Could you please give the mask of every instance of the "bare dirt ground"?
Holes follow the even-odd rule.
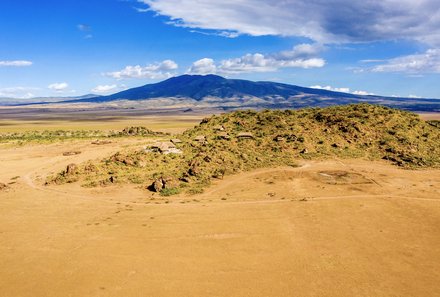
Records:
[[[264,169],[228,177],[217,182],[202,195],[186,197],[160,197],[135,186],[85,189],[76,184],[61,186],[43,186],[45,175],[61,170],[69,163],[101,158],[123,147],[141,147],[146,140],[119,139],[110,144],[97,147],[84,140],[65,143],[27,145],[20,147],[0,146],[0,181],[9,185],[8,189],[0,192],[0,297],[41,296],[248,296],[252,297],[287,296],[440,296],[440,170],[407,171],[382,162],[351,160],[301,161],[301,167]],[[68,157],[61,155],[65,150],[81,150],[82,154]]]
[[[175,133],[179,133],[198,124],[205,116],[220,112],[217,110],[207,110],[171,109],[158,110],[121,108],[93,108],[87,107],[81,108],[77,106],[70,108],[53,107],[49,106],[41,107],[4,107],[0,106],[0,133],[11,132],[21,132],[33,130],[113,130],[121,130],[126,127],[135,126],[144,126],[156,131]]]
[[[421,113],[419,114],[422,119],[427,120],[440,120],[440,113]]]

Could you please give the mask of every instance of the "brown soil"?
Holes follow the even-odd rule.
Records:
[[[17,147],[0,146],[0,181],[8,185],[9,191],[0,193],[0,296],[82,296],[263,296],[440,296],[440,170],[403,170],[385,163],[354,160],[303,161],[302,167],[263,169],[228,177],[218,181],[201,195],[166,198],[132,186],[85,189],[76,184],[43,186],[45,176],[63,169],[69,164],[108,156],[122,147],[141,147],[146,141],[118,139],[107,145],[98,147],[87,141]],[[81,151],[80,155],[62,156],[66,149]]]

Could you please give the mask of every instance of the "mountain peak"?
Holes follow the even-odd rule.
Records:
[[[170,81],[168,82],[185,81],[198,81],[202,80],[211,81],[218,81],[227,80],[224,77],[212,74],[202,75],[185,74],[183,75],[172,77],[164,81],[165,82]]]

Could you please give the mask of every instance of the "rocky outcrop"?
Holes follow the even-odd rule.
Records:
[[[149,188],[155,192],[159,192],[158,193],[165,189],[171,189],[178,188],[179,186],[179,182],[176,178],[170,177],[159,177],[161,178],[157,178]]]

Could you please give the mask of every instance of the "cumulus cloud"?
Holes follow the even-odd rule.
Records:
[[[219,74],[230,75],[243,73],[262,72],[272,72],[284,68],[316,68],[323,67],[326,62],[317,56],[322,49],[319,45],[302,44],[294,47],[292,50],[266,55],[258,53],[252,54],[247,54],[242,57],[224,60],[217,64],[213,59],[205,58],[194,62],[188,71],[188,73],[195,74]]]
[[[315,86],[311,86],[310,88],[326,90],[330,91],[346,93],[350,93],[355,95],[359,95],[363,96],[368,95],[374,95],[374,93],[368,93],[370,92],[355,90],[357,91],[351,91],[350,88],[346,87],[340,87],[342,88],[327,86],[313,85]]]
[[[67,83],[63,82],[61,83],[54,83],[49,85],[48,88],[54,91],[58,92],[62,92],[66,90],[69,86]]]
[[[383,40],[408,39],[436,45],[440,45],[440,2],[436,0],[372,0],[358,1],[336,0],[285,0],[281,1],[265,0],[225,0],[221,1],[203,0],[138,0],[148,5],[149,9],[161,15],[168,16],[171,24],[184,27],[224,31],[239,34],[247,34],[255,36],[268,35],[291,36],[300,36],[324,43],[353,42],[365,42]]]
[[[409,55],[395,58],[389,60],[385,63],[376,65],[368,69],[369,71],[374,72],[393,72],[413,74],[430,73],[440,73],[440,49],[428,49],[425,53]]]
[[[99,85],[92,89],[91,91],[94,93],[101,94],[114,92],[126,89],[126,86],[124,85],[118,85],[114,84],[112,85]]]
[[[14,60],[12,61],[0,61],[0,67],[24,67],[33,65],[33,62],[24,60]]]
[[[191,67],[188,71],[188,73],[197,74],[213,74],[217,73],[217,67],[214,60],[209,58],[203,58],[193,63]]]
[[[123,69],[119,71],[105,73],[102,75],[114,78],[119,80],[126,79],[136,78],[141,79],[143,78],[148,79],[162,79],[171,77],[175,76],[175,72],[178,68],[178,64],[171,60],[163,60],[165,61],[144,66],[137,65],[133,66],[127,66]]]

